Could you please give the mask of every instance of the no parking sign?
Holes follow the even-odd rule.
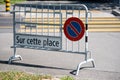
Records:
[[[85,31],[83,22],[78,18],[74,17],[70,17],[72,18],[68,18],[64,24],[64,33],[67,38],[72,41],[76,41],[80,40],[83,36]]]

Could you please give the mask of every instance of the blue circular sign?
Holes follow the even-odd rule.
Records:
[[[64,26],[64,31],[65,35],[68,39],[72,41],[76,41],[80,40],[83,36],[85,31],[83,22],[78,18],[74,17],[70,17],[72,18],[68,18],[65,23]]]

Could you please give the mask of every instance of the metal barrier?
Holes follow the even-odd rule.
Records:
[[[88,51],[88,13],[89,13],[87,8],[85,5],[81,4],[53,4],[51,3],[47,4],[44,3],[40,4],[15,4],[13,10],[13,23],[14,21],[13,28],[14,26],[13,30],[14,38],[13,36],[14,42],[13,40],[14,55],[9,59],[9,63],[16,59],[20,59],[21,61],[22,57],[20,55],[16,55],[16,48],[25,48],[40,49],[49,50],[66,52],[71,53],[76,53],[85,55],[85,59],[84,61],[79,63],[77,68],[76,75],[78,75],[81,65],[86,63],[88,62],[92,62],[93,67],[95,66],[94,64],[94,60],[92,59],[90,51]],[[84,38],[78,41],[71,41],[68,39],[66,37],[63,32],[63,25],[66,20],[71,17],[77,17],[83,20],[84,23],[86,28]],[[91,56],[88,56],[89,55]]]

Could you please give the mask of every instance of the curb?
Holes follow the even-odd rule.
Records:
[[[5,17],[9,17],[13,15],[9,12],[0,12],[0,16]]]

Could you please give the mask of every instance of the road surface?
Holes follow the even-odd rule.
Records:
[[[7,64],[9,57],[13,55],[13,49],[9,47],[12,46],[13,42],[13,37],[12,33],[6,32],[1,32],[0,35],[0,43],[1,41],[0,48],[0,71],[4,71],[13,70],[23,71],[32,73],[43,74],[50,74],[59,77],[64,75],[68,75],[72,76],[76,78],[76,80],[84,79],[91,80],[120,80],[120,48],[120,33],[107,32],[101,33],[93,33],[95,32],[89,33],[89,49],[92,53],[94,60],[95,58],[95,63],[96,67],[95,68],[91,68],[91,64],[83,65],[83,67],[87,67],[86,66],[88,67],[86,68],[81,69],[79,75],[77,76],[72,75],[70,72],[76,69],[78,63],[82,61],[84,56],[79,54],[73,54],[61,52],[51,51],[38,50],[28,49],[17,49],[17,54],[21,55],[23,59],[22,61],[17,61],[11,65],[9,64]]]
[[[13,20],[12,16],[0,16],[0,28],[12,28],[13,24]]]

